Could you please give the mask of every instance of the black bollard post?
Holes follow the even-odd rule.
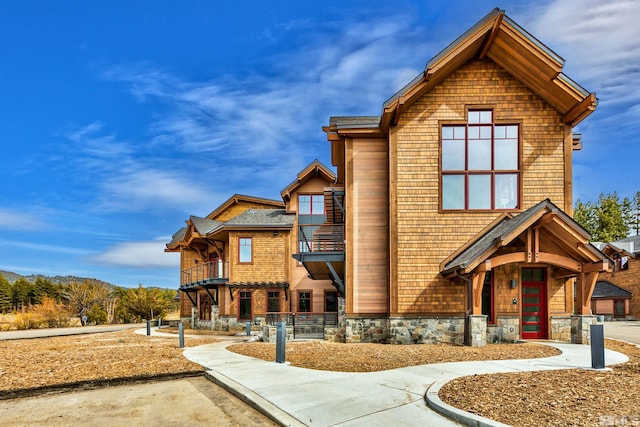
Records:
[[[147,320],[146,327],[147,325],[146,330],[146,335],[149,336],[151,335],[151,329],[150,322],[151,324],[150,320]]]
[[[604,330],[602,324],[590,324],[590,341],[591,347],[592,369],[605,369],[604,341]]]
[[[276,337],[276,363],[285,363],[285,356],[286,350],[285,351],[286,338],[286,322],[282,321],[276,324],[277,328]]]
[[[178,325],[179,333],[179,348],[184,348],[184,334],[183,325],[181,321]]]

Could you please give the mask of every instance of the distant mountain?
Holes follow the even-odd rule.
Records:
[[[50,281],[55,284],[59,284],[68,285],[72,283],[82,283],[86,281],[90,283],[103,284],[113,287],[114,285],[110,283],[94,278],[86,278],[68,275],[69,276],[61,276],[31,275],[25,276],[12,272],[0,270],[0,274],[4,277],[10,282],[14,282],[20,278],[24,278],[29,281],[34,282],[39,276]]]

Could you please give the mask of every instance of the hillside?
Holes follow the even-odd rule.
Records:
[[[65,276],[55,276],[37,275],[33,274],[25,276],[12,272],[0,270],[0,274],[4,277],[10,282],[14,282],[19,279],[23,278],[33,283],[39,276],[50,281],[54,284],[68,285],[72,283],[82,283],[86,281],[90,283],[103,284],[110,286],[114,286],[113,284],[94,278],[87,278],[69,275]]]

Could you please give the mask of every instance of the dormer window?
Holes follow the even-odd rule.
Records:
[[[441,205],[443,210],[510,210],[519,208],[519,183],[520,179],[519,160],[519,124],[495,123],[492,110],[468,110],[467,124],[443,124],[441,128]]]

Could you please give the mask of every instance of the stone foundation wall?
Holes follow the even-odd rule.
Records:
[[[419,344],[446,343],[463,344],[464,340],[464,317],[436,318],[389,318],[389,330],[387,342],[391,344]]]
[[[520,337],[520,320],[519,316],[498,316],[495,324],[487,325],[487,343],[501,343],[503,342],[512,343],[519,341]]]
[[[469,317],[471,333],[471,347],[482,347],[486,346],[487,342],[487,315],[473,315]]]
[[[572,316],[551,316],[551,329],[549,335],[549,339],[559,341],[572,342]]]
[[[275,343],[277,335],[277,326],[266,325],[262,327],[262,341],[264,342]],[[293,326],[285,326],[286,336],[286,341],[290,341],[293,340]]]
[[[344,322],[344,343],[386,343],[388,335],[388,319],[384,318],[346,318]]]
[[[571,343],[578,344],[590,344],[590,325],[596,323],[596,316],[590,315],[576,315],[571,317]]]

